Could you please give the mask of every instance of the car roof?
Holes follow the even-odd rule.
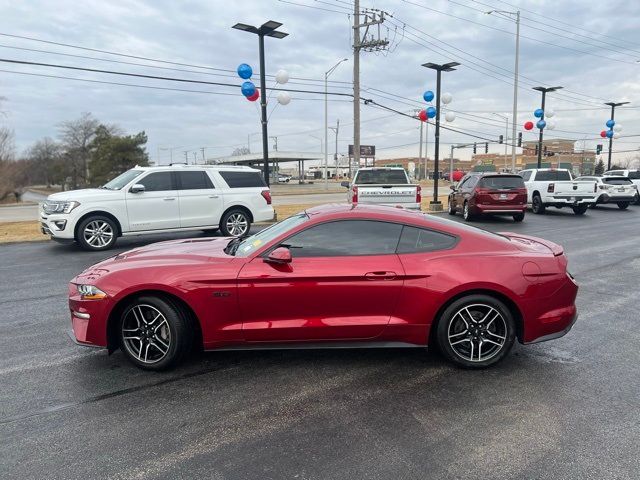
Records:
[[[404,170],[404,168],[402,167],[363,167],[358,169],[358,173],[360,171],[382,170]]]
[[[167,169],[175,170],[182,169],[186,170],[197,169],[227,170],[232,171],[253,171],[257,172],[261,171],[248,166],[230,165],[200,165],[196,164],[192,165],[182,164],[171,164],[169,165],[141,166],[135,165],[134,169],[143,171],[160,170],[169,170]]]

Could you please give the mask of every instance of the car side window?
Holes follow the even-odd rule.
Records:
[[[458,186],[457,188],[460,189],[465,188],[465,186],[467,183],[469,179],[469,177],[466,177],[468,178],[462,180]]]
[[[219,171],[220,175],[230,188],[264,187],[266,187],[266,184],[260,172],[244,171]]]
[[[146,192],[175,190],[173,179],[173,172],[155,172],[148,175],[136,182],[136,183],[144,185]]]
[[[404,226],[402,232],[400,241],[398,245],[397,252],[399,254],[425,252],[447,249],[455,245],[457,240],[454,236],[430,230],[414,227]]]
[[[530,177],[531,177],[532,171],[528,170],[530,171],[527,171],[521,172],[521,175],[523,179],[525,182],[529,181]]]
[[[289,247],[293,258],[316,257],[378,255],[395,254],[403,225],[392,223],[368,220],[343,220],[324,223],[313,226],[286,239],[282,244]]]
[[[179,190],[207,189],[213,189],[214,187],[207,173],[203,171],[185,171],[183,172],[177,172],[179,185]]]
[[[477,183],[478,183],[479,177],[475,176],[470,178],[465,187],[466,188],[470,189],[474,188]]]

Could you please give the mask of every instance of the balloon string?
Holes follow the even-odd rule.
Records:
[[[276,102],[276,103],[271,111],[268,116],[267,121],[269,121],[271,117],[271,116],[277,107],[278,107],[279,103]]]
[[[270,89],[270,92],[268,97],[267,98],[267,104],[268,102],[268,101],[271,97],[273,94],[275,90],[274,89],[277,85],[279,83],[275,82]]]

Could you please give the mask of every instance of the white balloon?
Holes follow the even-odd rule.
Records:
[[[620,132],[622,129],[622,125],[616,123],[613,128],[614,132]]]
[[[278,70],[275,76],[277,84],[283,84],[287,83],[289,79],[289,75],[287,71],[285,70]]]
[[[449,93],[444,93],[443,95],[442,93],[441,99],[442,103],[446,105],[450,103],[452,100],[452,95]]]
[[[548,130],[552,130],[555,129],[556,125],[556,122],[553,120],[547,120],[546,123],[546,127],[544,127]]]
[[[555,111],[551,108],[547,108],[549,109],[545,109],[544,114],[546,119],[547,118],[551,118],[555,116]]]
[[[620,133],[618,132],[614,132],[613,137],[615,139],[619,138],[620,137]]]
[[[286,105],[290,103],[291,99],[290,94],[287,92],[282,91],[278,93],[277,98],[278,103],[282,105]]]
[[[452,122],[455,120],[456,116],[454,112],[453,112],[450,111],[445,114],[445,120],[448,122]]]

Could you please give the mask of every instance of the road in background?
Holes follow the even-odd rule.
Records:
[[[635,479],[640,468],[640,400],[638,304],[640,277],[640,207],[625,211],[603,206],[580,217],[567,210],[548,209],[545,216],[528,215],[521,225],[506,219],[490,219],[475,224],[494,231],[511,231],[540,236],[565,246],[570,268],[580,285],[578,322],[566,337],[547,343],[515,347],[509,357],[495,368],[482,371],[459,370],[421,349],[239,352],[210,352],[169,373],[148,373],[131,366],[119,351],[110,357],[103,351],[74,346],[67,337],[69,318],[66,281],[99,259],[145,243],[182,236],[125,238],[109,253],[88,253],[53,243],[0,245],[0,478],[114,478],[335,479],[354,478],[450,479],[459,478],[600,478]]]

